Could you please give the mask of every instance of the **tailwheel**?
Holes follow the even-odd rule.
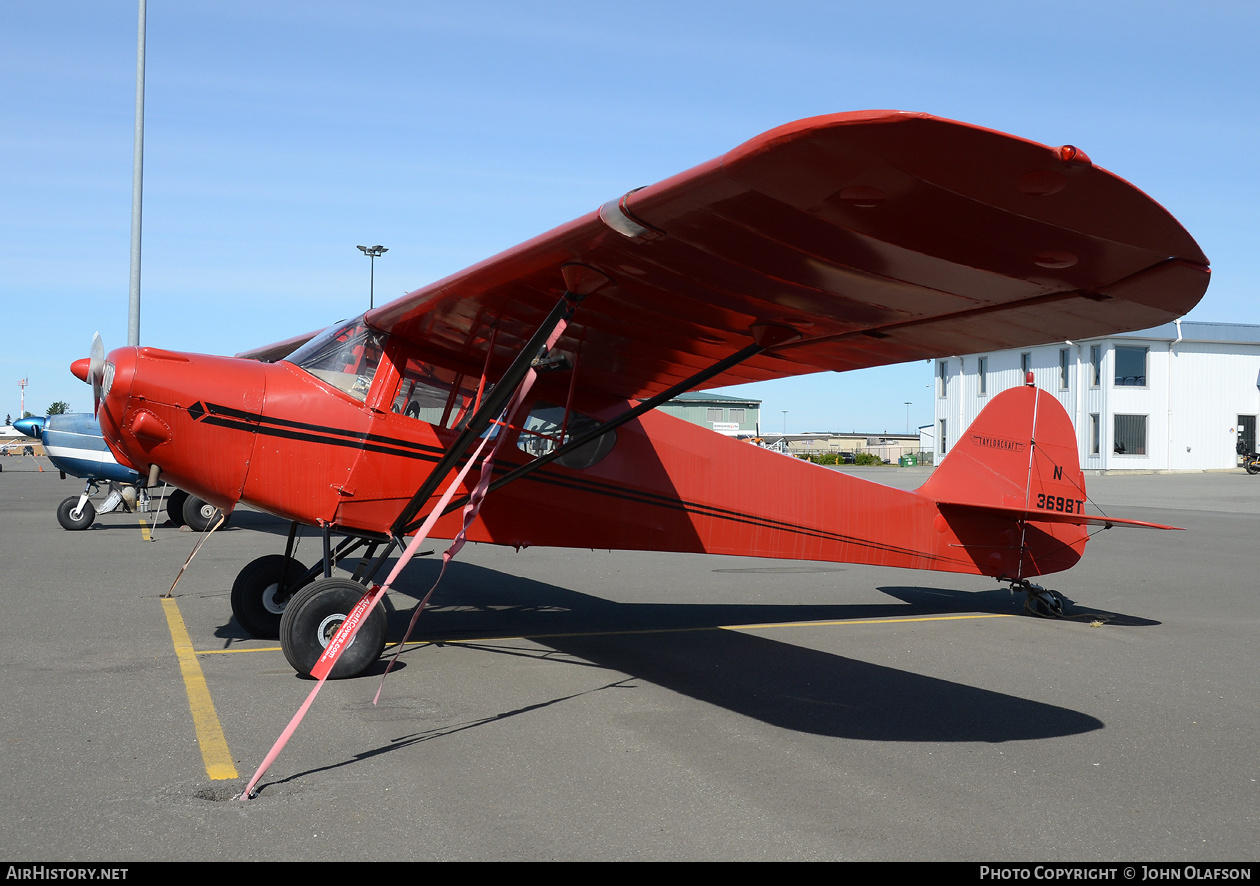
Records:
[[[295,594],[284,609],[280,624],[280,639],[282,650],[288,662],[299,674],[307,677],[349,613],[368,590],[364,585],[346,579],[330,578],[316,581]],[[379,659],[386,642],[386,612],[379,602],[364,620],[353,641],[346,647],[329,675],[331,680],[359,676]]]
[[[1063,598],[1054,591],[1046,589],[1025,580],[1011,580],[1011,592],[1024,591],[1026,595],[1024,607],[1024,615],[1046,618],[1063,618],[1064,603]]]
[[[304,565],[281,554],[271,554],[252,560],[239,573],[232,587],[231,600],[232,611],[238,622],[252,636],[262,639],[278,639],[282,614],[295,592],[307,583],[303,581],[308,571]]]

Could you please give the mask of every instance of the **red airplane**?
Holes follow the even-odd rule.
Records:
[[[306,674],[392,548],[415,531],[480,438],[506,434],[492,485],[467,538],[499,544],[691,552],[861,563],[992,576],[1028,591],[1035,608],[1061,605],[1028,579],[1069,568],[1082,556],[1090,525],[1133,523],[1089,514],[1073,425],[1055,397],[1029,384],[996,395],[923,487],[913,492],[893,489],[732,440],[652,409],[683,391],[1109,334],[1164,324],[1195,306],[1209,285],[1208,261],[1193,239],[1160,205],[1071,146],[1053,147],[924,114],[870,111],[810,118],[772,130],[711,161],[610,202],[572,222],[331,329],[230,358],[130,347],[76,363],[76,374],[98,387],[100,424],[120,461],[230,511],[240,501],[293,522],[287,549],[244,566],[231,593],[235,616],[255,636],[277,636],[295,670]],[[378,658],[385,641],[385,615],[378,605],[332,676],[358,675]],[[325,560],[309,570],[291,558],[298,524],[322,527]],[[532,367],[538,379],[514,419],[504,412]],[[353,580],[331,578],[333,563],[363,549]],[[450,539],[460,527],[457,499],[433,533]]]

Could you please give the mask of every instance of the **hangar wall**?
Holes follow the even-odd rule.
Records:
[[[1254,449],[1260,410],[1260,326],[1182,321],[1148,330],[1095,339],[1055,343],[1029,348],[940,358],[933,361],[937,450],[946,453],[989,400],[1000,391],[1023,383],[1025,369],[1033,371],[1035,383],[1058,398],[1074,422],[1082,468],[1105,470],[1221,470],[1236,467],[1239,437]]]

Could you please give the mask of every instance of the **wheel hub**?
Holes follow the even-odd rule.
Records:
[[[316,631],[317,639],[322,647],[326,649],[348,616],[342,612],[326,616],[320,623]],[[345,647],[348,648],[354,644],[356,637]]]
[[[279,583],[274,583],[267,586],[261,596],[261,601],[263,606],[268,613],[275,615],[282,615],[285,608],[285,602],[278,602]]]

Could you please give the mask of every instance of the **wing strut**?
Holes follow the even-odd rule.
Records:
[[[460,434],[447,450],[409,502],[390,527],[396,538],[415,530],[422,521],[411,522],[436,490],[441,481],[466,453],[492,421],[497,418],[515,394],[520,383],[540,355],[552,333],[561,322],[567,322],[586,293],[567,290],[516,357],[502,377],[468,420]]]
[[[488,491],[493,491],[530,473],[554,461],[687,391],[770,348],[799,337],[795,331],[781,327],[756,326],[752,329],[755,341],[744,348],[632,408],[576,437],[551,452],[515,469],[491,484]],[[466,497],[451,503],[446,509],[448,513],[462,506],[467,501]],[[404,527],[404,533],[414,531],[422,522],[417,520]]]

